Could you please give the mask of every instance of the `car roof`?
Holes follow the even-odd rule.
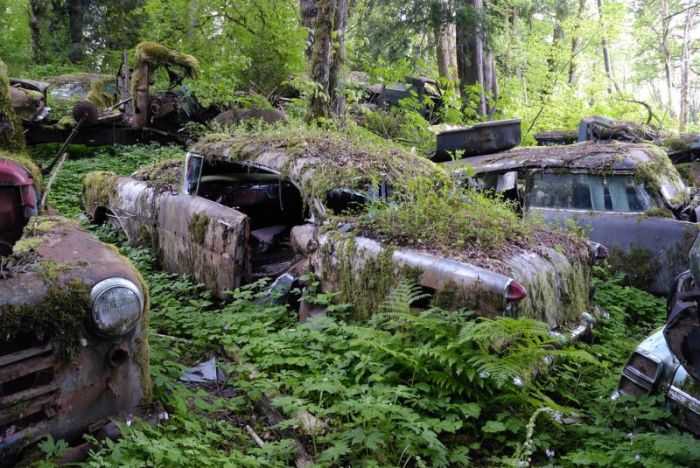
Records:
[[[534,147],[522,147],[499,153],[462,159],[455,162],[445,163],[449,166],[459,167],[459,163],[466,163],[473,167],[478,173],[499,172],[524,168],[564,168],[582,170],[596,173],[612,171],[633,172],[644,164],[664,163],[669,157],[662,151],[652,145],[615,142],[595,142],[591,141],[569,145]]]
[[[385,178],[390,182],[396,184],[415,177],[448,177],[444,169],[427,159],[392,145],[350,137],[341,137],[336,134],[320,132],[292,137],[253,135],[225,138],[221,141],[207,141],[198,143],[189,151],[203,156],[207,160],[231,162],[274,172],[283,175],[309,195],[320,195],[333,188],[352,188],[352,182],[359,179],[378,179]]]

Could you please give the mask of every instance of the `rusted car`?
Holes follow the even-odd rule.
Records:
[[[27,141],[31,144],[66,141],[70,135],[73,143],[93,145],[116,144],[129,144],[141,141],[155,141],[185,143],[188,137],[180,131],[183,124],[190,121],[203,123],[211,119],[218,111],[215,105],[205,109],[183,82],[188,78],[195,77],[198,65],[197,60],[192,56],[175,51],[156,43],[144,42],[136,46],[133,68],[129,64],[128,56],[124,57],[118,73],[114,76],[84,73],[79,73],[47,78],[42,82],[22,79],[12,79],[12,95],[15,111],[21,115],[24,124]],[[166,90],[155,91],[151,88],[156,84],[165,84]],[[86,112],[90,117],[82,122],[79,116]],[[77,105],[83,106],[81,112],[74,112]]]
[[[666,154],[655,145],[614,142],[602,143],[588,142],[573,145],[521,148],[491,155],[459,160],[474,168],[477,173],[466,181],[481,189],[495,191],[516,202],[527,216],[542,217],[547,221],[559,224],[574,221],[585,230],[590,239],[609,247],[609,262],[626,275],[632,284],[656,294],[667,294],[675,277],[688,268],[687,255],[698,234],[698,201],[693,192],[683,181]],[[458,172],[471,175],[456,164]]]
[[[372,314],[403,275],[408,275],[432,295],[432,303],[451,308],[468,307],[485,316],[508,315],[541,319],[555,328],[581,325],[579,333],[589,327],[590,297],[591,249],[579,239],[567,244],[568,235],[549,231],[549,240],[530,249],[513,245],[499,256],[483,254],[473,248],[472,259],[455,246],[453,254],[436,254],[434,250],[388,244],[356,229],[353,216],[339,226],[333,216],[349,207],[365,205],[375,199],[392,199],[392,192],[413,177],[448,178],[446,171],[429,161],[393,147],[385,148],[334,135],[289,138],[260,135],[198,143],[188,152],[184,161],[168,161],[141,169],[128,178],[105,172],[88,174],[83,185],[84,206],[89,217],[98,222],[109,220],[122,229],[132,243],[151,245],[166,270],[194,275],[220,298],[239,285],[263,277],[274,278],[287,273],[316,272],[326,289],[341,291],[340,299],[353,302],[358,318]],[[575,250],[569,259],[561,248],[565,243]]]
[[[686,182],[690,185],[700,186],[700,164],[698,160],[700,156],[700,133],[676,133],[650,126],[651,114],[646,124],[640,124],[635,122],[623,121],[601,116],[592,116],[581,119],[578,130],[562,130],[546,131],[535,133],[534,137],[539,146],[564,145],[587,141],[618,141],[634,143],[648,142],[658,146],[666,152],[671,160],[677,167]]]
[[[0,74],[0,122],[10,122],[0,133],[0,156],[0,466],[9,465],[29,446],[49,434],[57,439],[78,440],[83,433],[95,431],[109,422],[108,418],[132,413],[150,393],[146,327],[147,290],[138,273],[129,262],[72,222],[40,207],[42,186],[41,172],[23,151],[22,130],[9,102],[9,88],[5,77]],[[0,61],[0,73],[5,68]]]
[[[665,395],[666,405],[676,416],[680,426],[700,437],[700,318],[698,314],[698,302],[700,298],[700,242],[696,241],[690,253],[690,269],[679,276],[674,283],[668,303],[668,314],[666,324],[643,341],[631,354],[623,370],[618,388],[613,397],[624,395],[638,397],[659,394]]]

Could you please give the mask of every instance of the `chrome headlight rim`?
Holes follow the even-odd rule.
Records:
[[[145,303],[143,292],[131,281],[127,279],[119,277],[111,277],[103,280],[94,285],[90,292],[91,312],[90,317],[93,328],[100,334],[111,336],[122,336],[132,331],[143,314]],[[101,329],[96,318],[96,312],[95,305],[101,296],[114,288],[123,288],[128,290],[133,293],[137,297],[139,305],[139,310],[127,328],[123,332],[115,333]]]

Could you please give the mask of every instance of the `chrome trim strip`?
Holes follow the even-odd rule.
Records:
[[[679,388],[671,384],[667,392],[667,397],[675,403],[691,411],[700,417],[700,400],[685,392]]]

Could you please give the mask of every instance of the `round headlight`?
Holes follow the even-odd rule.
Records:
[[[141,292],[132,282],[122,278],[109,278],[95,285],[91,291],[92,311],[92,322],[99,332],[110,335],[116,336],[125,334],[133,328],[140,316],[143,309],[144,298]]]

